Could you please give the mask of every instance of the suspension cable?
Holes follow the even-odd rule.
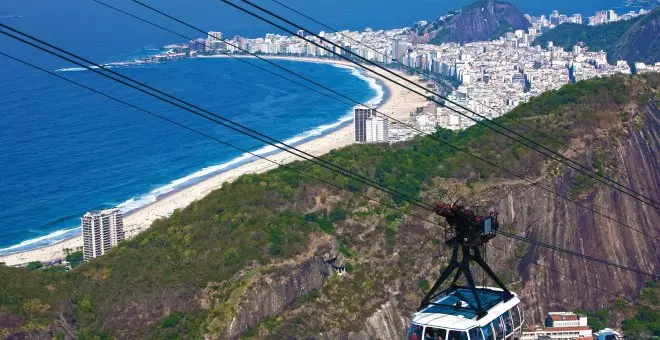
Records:
[[[437,93],[423,87],[401,76],[396,73],[381,66],[331,41],[310,32],[315,37],[342,50],[351,55],[391,74],[442,99],[452,104],[473,114],[482,119],[478,119],[450,107],[445,106],[450,110],[511,139],[529,148],[590,177],[653,208],[660,210],[660,206],[653,200],[626,187],[612,179],[606,177],[532,140],[501,124],[491,120]],[[291,34],[296,35],[293,31],[262,16],[254,12],[233,3],[227,0],[219,0],[225,3]],[[306,28],[296,24],[270,11],[247,0],[239,0],[295,27],[309,32]],[[359,62],[340,54],[336,53],[334,50],[305,37],[300,38],[304,40],[337,55],[341,58],[364,68]],[[379,73],[371,71],[380,75],[396,84],[405,88],[421,96],[426,97],[423,93],[404,85],[398,81],[386,77]],[[518,139],[492,126],[493,125],[520,138]],[[620,188],[604,180],[607,180],[621,187]],[[433,97],[432,101],[442,105]],[[132,0],[133,2],[140,3],[138,0]],[[485,125],[484,121],[490,123]],[[625,188],[627,191],[620,189]],[[568,164],[572,163],[576,165]]]
[[[372,51],[378,55],[388,59],[393,63],[408,71],[429,79],[434,80],[431,75],[427,74],[422,70],[421,71],[417,69],[404,64],[395,58],[390,57],[377,49],[361,41],[354,39],[350,36],[342,33],[343,32],[326,24],[300,11],[277,0],[270,0],[275,3],[299,15],[336,33],[342,37],[360,45]],[[589,160],[589,156],[583,151],[577,150],[568,144],[563,142],[556,137],[547,133],[534,128],[524,123],[522,119],[518,119],[510,116],[505,116],[506,119],[513,121],[522,126],[541,135],[556,144],[565,147],[569,150],[579,154],[583,156],[586,162]],[[621,172],[616,172],[620,175],[623,175],[630,181],[640,185],[642,189],[645,188],[640,182]],[[436,81],[436,83],[451,91],[455,90],[452,86],[448,85],[443,81]],[[479,104],[493,111],[497,111],[494,108],[487,105],[481,101],[473,99]]]
[[[590,211],[611,221],[621,225],[633,231],[640,233],[659,242],[659,238],[648,233],[616,219],[596,209],[560,193],[559,192],[539,183],[529,179],[520,174],[500,166],[493,162],[476,155],[464,149],[458,147],[432,134],[423,131],[390,115],[388,115],[376,109],[349,97],[330,88],[318,82],[277,64],[259,55],[250,52],[237,46],[233,45],[224,39],[219,39],[232,46],[261,60],[277,67],[289,73],[359,105],[365,106],[386,117],[445,145],[456,151],[466,154],[504,172],[519,178],[535,186],[560,198]],[[162,15],[197,31],[205,33],[202,29],[187,23],[169,14],[163,12],[153,7],[138,1],[134,1],[138,4],[157,13]],[[92,0],[123,13],[122,11],[104,3],[99,0]],[[150,22],[138,17],[131,15],[133,17],[144,22],[150,23]],[[649,227],[659,233],[660,229]]]
[[[227,127],[233,130],[260,140],[259,137],[229,125],[226,123],[213,119],[197,112],[183,105],[174,102],[168,99],[163,98],[143,89],[119,79],[110,76],[98,70],[100,69],[110,72],[107,68],[94,63],[90,66],[81,63],[55,52],[7,32],[0,31],[3,34],[65,60],[69,61],[103,76],[145,93],[149,95],[202,117]],[[498,233],[510,238],[567,254],[628,271],[642,275],[650,276],[655,279],[658,275],[644,272],[639,269],[623,265],[600,259],[553,245],[530,239],[509,233],[497,231]],[[422,201],[424,205],[413,202],[404,198],[407,202],[434,213],[431,205]],[[345,176],[349,177],[350,175],[330,167],[326,167],[327,169]],[[392,195],[392,193],[368,183],[363,183],[369,186]],[[277,147],[302,158],[301,156],[290,151],[277,144],[272,145]],[[131,78],[122,75],[123,77],[136,83],[140,83]],[[312,156],[309,160],[313,162],[318,157]],[[23,35],[28,35],[17,30],[11,29]],[[5,27],[6,25],[0,23],[0,26]],[[53,48],[64,51],[54,46]],[[183,100],[177,99],[178,100],[185,103]],[[64,53],[73,54],[65,51]],[[143,86],[150,88],[148,85]],[[315,163],[316,164],[322,166],[321,164]]]

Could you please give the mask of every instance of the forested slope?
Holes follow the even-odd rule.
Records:
[[[651,64],[660,61],[660,7],[646,15],[626,21],[622,21],[594,26],[566,23],[562,24],[537,38],[533,44],[538,44],[544,47],[551,41],[556,46],[561,46],[569,52],[574,45],[582,42],[593,51],[604,51],[608,53],[608,62],[614,63],[618,60],[625,60],[631,62],[643,62]]]
[[[369,196],[419,216],[444,222],[425,211],[307,162],[295,162],[292,167],[343,187],[344,191],[284,168],[257,175],[245,175],[166,219],[158,220],[149,230],[115,248],[111,253],[64,274],[0,267],[0,336],[104,338],[210,338],[310,336],[328,338],[349,334],[355,338],[398,338],[423,294],[447,260],[442,228],[365,198]],[[331,152],[323,158],[414,197],[430,202],[449,198],[501,212],[504,230],[652,272],[660,272],[660,248],[651,240],[557,198],[517,178],[427,137],[396,145],[357,145]],[[582,82],[543,94],[497,121],[659,201],[660,175],[658,168],[660,113],[655,105],[660,84],[659,74],[630,77],[619,76]],[[521,292],[529,320],[537,320],[549,309],[596,310],[610,306],[620,299],[533,265],[539,263],[630,298],[638,295],[648,278],[611,269],[499,237],[492,244],[504,250],[489,249],[488,261],[515,291]],[[438,131],[435,136],[523,175],[652,234],[659,212],[610,190],[484,127],[476,126],[462,132]],[[346,268],[346,274],[339,277],[329,263]],[[524,121],[541,133],[519,126],[513,118]],[[555,138],[571,145],[571,151],[555,142]]]

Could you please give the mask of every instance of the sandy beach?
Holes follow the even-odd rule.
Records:
[[[124,221],[126,237],[130,238],[149,228],[153,221],[159,218],[168,217],[176,208],[184,208],[192,202],[201,199],[214,190],[244,174],[253,173],[261,173],[272,169],[277,166],[260,158],[230,170],[219,173],[193,185],[175,192],[135,211],[125,216]],[[387,100],[378,106],[378,110],[399,120],[407,120],[412,112],[418,107],[423,106],[427,103],[426,99],[399,86],[370,71],[366,71],[366,76],[378,79],[387,92]],[[64,249],[75,249],[82,246],[82,237],[78,236],[52,245],[27,251],[0,256],[0,261],[11,266],[24,264],[33,261],[51,261],[64,258]],[[300,149],[317,156],[325,154],[334,149],[347,146],[353,143],[354,128],[352,123],[320,137],[296,146]],[[351,63],[335,60],[271,56],[267,58],[291,60],[302,62],[328,63],[356,67]],[[279,164],[285,164],[300,159],[284,151],[281,151],[266,157]],[[419,82],[418,77],[405,75],[408,79]]]

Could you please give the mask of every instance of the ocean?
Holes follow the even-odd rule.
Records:
[[[0,211],[0,254],[47,245],[77,234],[79,218],[85,211],[116,206],[128,211],[152,202],[159,196],[246,161],[247,157],[239,152],[47,75],[0,57]],[[328,132],[350,122],[352,106],[310,92],[232,59],[203,59],[199,58],[166,63],[117,66],[118,71],[279,139],[297,144]],[[101,63],[126,61],[151,54],[164,44],[182,42],[179,38],[108,10],[91,1],[5,0],[0,5],[0,21]],[[322,3],[298,0],[284,2],[340,29],[391,28],[406,26],[419,19],[428,20],[473,1],[417,0],[405,2],[391,0],[337,1]],[[272,150],[258,142],[183,112],[37,51],[0,36],[0,50],[19,57],[101,90],[247,149],[267,153]],[[224,31],[226,35],[260,36],[267,32],[279,32],[214,0],[202,0],[193,3],[168,0],[148,2],[208,30]],[[360,101],[378,102],[386,95],[380,85],[353,69],[322,64],[277,61],[285,66],[315,79]],[[522,11],[533,15],[548,14],[555,8],[563,12],[589,14],[604,8],[623,8],[622,1],[531,1],[513,0]],[[190,36],[200,35],[160,19],[123,1],[107,1]],[[279,12],[289,15],[271,1],[259,2]],[[310,28],[321,30],[319,26],[291,16]],[[438,13],[429,18],[427,13]]]
[[[79,218],[85,211],[116,206],[127,212],[155,201],[157,197],[244,162],[250,157],[240,152],[60,80],[45,78],[41,72],[24,68],[19,77],[7,79],[13,86],[0,88],[0,104],[4,114],[0,115],[1,175],[4,183],[0,191],[0,220],[2,224],[0,252],[4,253],[49,244],[78,233]],[[301,91],[294,85],[233,59],[197,58],[168,63],[114,67],[118,71],[281,140],[296,144],[334,130],[350,121],[352,106],[320,95]],[[274,147],[264,147],[261,143],[183,111],[171,108],[134,91],[109,83],[93,73],[76,68],[59,68],[58,73],[96,88],[105,88],[107,92],[233,144],[263,154],[274,151]],[[383,88],[372,79],[364,77],[353,68],[285,61],[277,62],[309,77],[313,76],[360,101],[380,102],[384,97]]]

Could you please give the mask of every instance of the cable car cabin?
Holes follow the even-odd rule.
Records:
[[[465,307],[474,305],[475,301],[471,289],[462,287],[454,290],[445,295],[440,297],[424,308],[413,314],[412,321],[407,334],[407,340],[496,340],[521,339],[521,327],[524,320],[523,313],[519,306],[520,301],[516,293],[508,301],[504,301],[501,289],[489,287],[483,288],[477,288],[479,297],[489,312],[480,319],[474,310]]]

